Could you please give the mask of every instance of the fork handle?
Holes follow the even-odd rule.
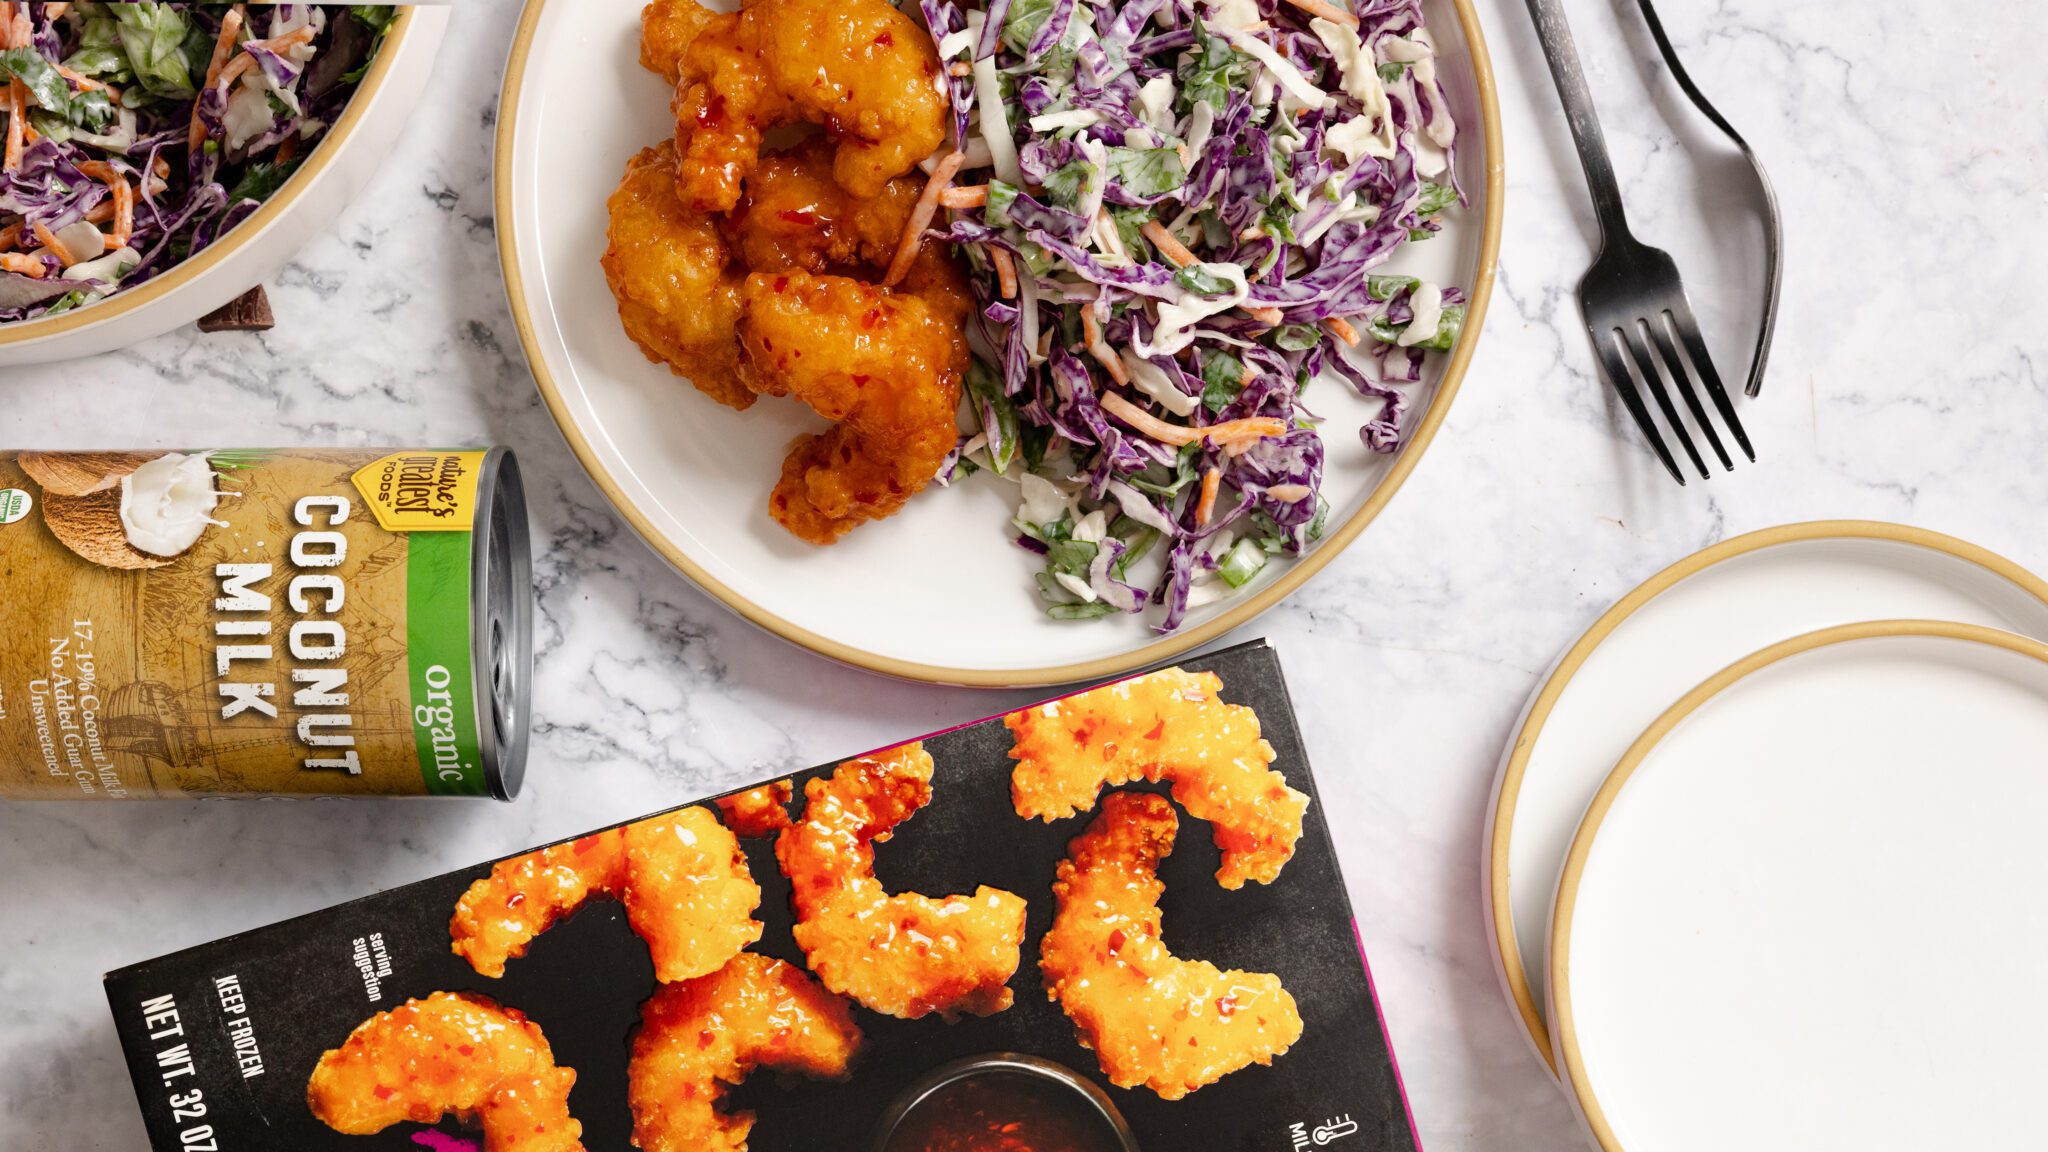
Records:
[[[1596,111],[1560,0],[1526,0],[1561,100],[1592,196],[1603,239],[1629,234],[1622,199]]]

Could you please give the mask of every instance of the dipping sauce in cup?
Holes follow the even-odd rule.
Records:
[[[888,1112],[877,1148],[882,1152],[1136,1152],[1137,1147],[1113,1104],[1094,1086],[1062,1066],[1030,1057],[1006,1054],[972,1059],[945,1066],[911,1087]]]

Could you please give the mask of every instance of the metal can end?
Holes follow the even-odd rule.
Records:
[[[488,452],[476,490],[480,537],[472,555],[472,625],[474,696],[479,703],[478,743],[491,796],[501,800],[513,800],[521,787],[527,760],[532,682],[532,565],[530,537],[521,475],[514,453],[502,446]]]

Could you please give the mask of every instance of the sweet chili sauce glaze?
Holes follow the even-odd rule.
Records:
[[[947,1082],[917,1102],[895,1128],[886,1145],[886,1152],[1121,1152],[1122,1146],[1102,1114],[1083,1095],[1046,1078],[1013,1072],[991,1072]]]

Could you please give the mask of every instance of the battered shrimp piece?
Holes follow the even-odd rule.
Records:
[[[594,895],[622,899],[632,928],[647,943],[658,979],[666,983],[711,973],[762,935],[762,925],[750,917],[761,897],[734,836],[707,808],[692,807],[500,862],[487,878],[476,881],[459,900],[450,926],[452,948],[484,976],[502,977],[507,961],[524,955],[532,940]]]
[[[821,125],[837,143],[833,174],[840,185],[857,197],[870,198],[938,147],[946,132],[936,49],[913,21],[883,0],[753,0],[741,12],[705,21],[680,54],[673,110],[677,124],[677,152],[683,159],[677,187],[684,202],[697,211],[730,210],[740,197],[742,184],[758,160],[764,130],[800,120]],[[663,64],[668,56],[643,46],[643,55]],[[666,28],[666,20],[662,46],[675,42]]]
[[[889,517],[929,483],[956,442],[960,380],[968,359],[962,328],[930,296],[901,292],[844,278],[794,271],[751,275],[743,288],[740,332],[747,384],[761,394],[794,396],[837,425],[825,433],[803,437],[792,446],[770,501],[770,514],[791,533],[814,544],[830,544],[862,522]]]
[[[1005,986],[1019,964],[1026,902],[1012,893],[982,886],[971,896],[934,898],[912,893],[888,896],[873,873],[873,842],[887,839],[898,825],[930,801],[933,762],[920,743],[911,743],[877,755],[844,762],[829,778],[815,778],[806,785],[804,816],[778,839],[776,850],[783,872],[792,880],[796,922],[793,936],[824,986],[883,1014],[912,1020],[936,1011],[949,1018],[964,1013],[986,1016],[1010,1007],[1013,993]]]
[[[676,192],[676,159],[672,144],[642,150],[629,163],[622,183],[609,199],[608,247],[601,261],[625,331],[651,362],[665,363],[712,399],[737,409],[747,409],[756,397],[739,379],[734,328],[739,316],[739,290],[745,273],[735,263],[714,219],[684,207]]]
[[[1104,1074],[1118,1087],[1148,1086],[1163,1099],[1176,1100],[1250,1064],[1268,1065],[1299,1038],[1304,1027],[1292,997],[1274,975],[1220,970],[1208,962],[1176,958],[1162,941],[1162,915],[1157,905],[1165,887],[1156,874],[1158,863],[1171,853],[1178,822],[1166,798],[1150,793],[1116,792],[1104,798],[1100,815],[1070,844],[1069,857],[1058,865],[1053,889],[1059,906],[1052,928],[1042,940],[1040,966],[1048,993],[1074,1022],[1080,1043],[1096,1051]]]
[[[792,781],[785,779],[719,798],[715,802],[727,826],[738,836],[751,839],[768,838],[789,827],[791,820],[786,806],[794,794]]]
[[[583,1152],[580,1123],[570,1116],[567,1103],[576,1072],[556,1065],[544,1033],[520,1013],[476,994],[437,992],[374,1016],[357,1026],[340,1048],[324,1052],[307,1085],[307,1104],[315,1117],[339,1133],[368,1136],[399,1122],[436,1123],[448,1112],[483,1126],[485,1152]]]
[[[1014,737],[1013,805],[1019,816],[1053,821],[1092,807],[1101,788],[1138,780],[1172,779],[1172,796],[1194,817],[1210,823],[1223,860],[1215,878],[1226,889],[1240,888],[1247,879],[1270,884],[1292,856],[1309,799],[1269,766],[1276,757],[1252,709],[1220,701],[1221,680],[1211,673],[1171,668],[1009,714],[1004,720]]]
[[[647,1152],[745,1152],[753,1113],[723,1114],[716,1107],[729,1085],[739,1085],[757,1066],[796,1072],[815,1078],[842,1078],[862,1041],[847,1005],[789,963],[757,954],[743,952],[715,973],[661,988],[642,1008],[642,1024],[634,1040],[628,1075],[635,1145]]]
[[[873,198],[852,196],[833,179],[833,145],[817,137],[791,148],[762,156],[745,185],[745,191],[728,218],[729,240],[743,263],[755,273],[800,269],[815,273],[842,272],[859,267],[886,269],[923,186],[907,177],[888,181]]]
[[[642,9],[641,65],[674,85],[681,76],[683,55],[699,34],[715,24],[731,20],[729,16],[706,7],[697,0],[653,0]]]

